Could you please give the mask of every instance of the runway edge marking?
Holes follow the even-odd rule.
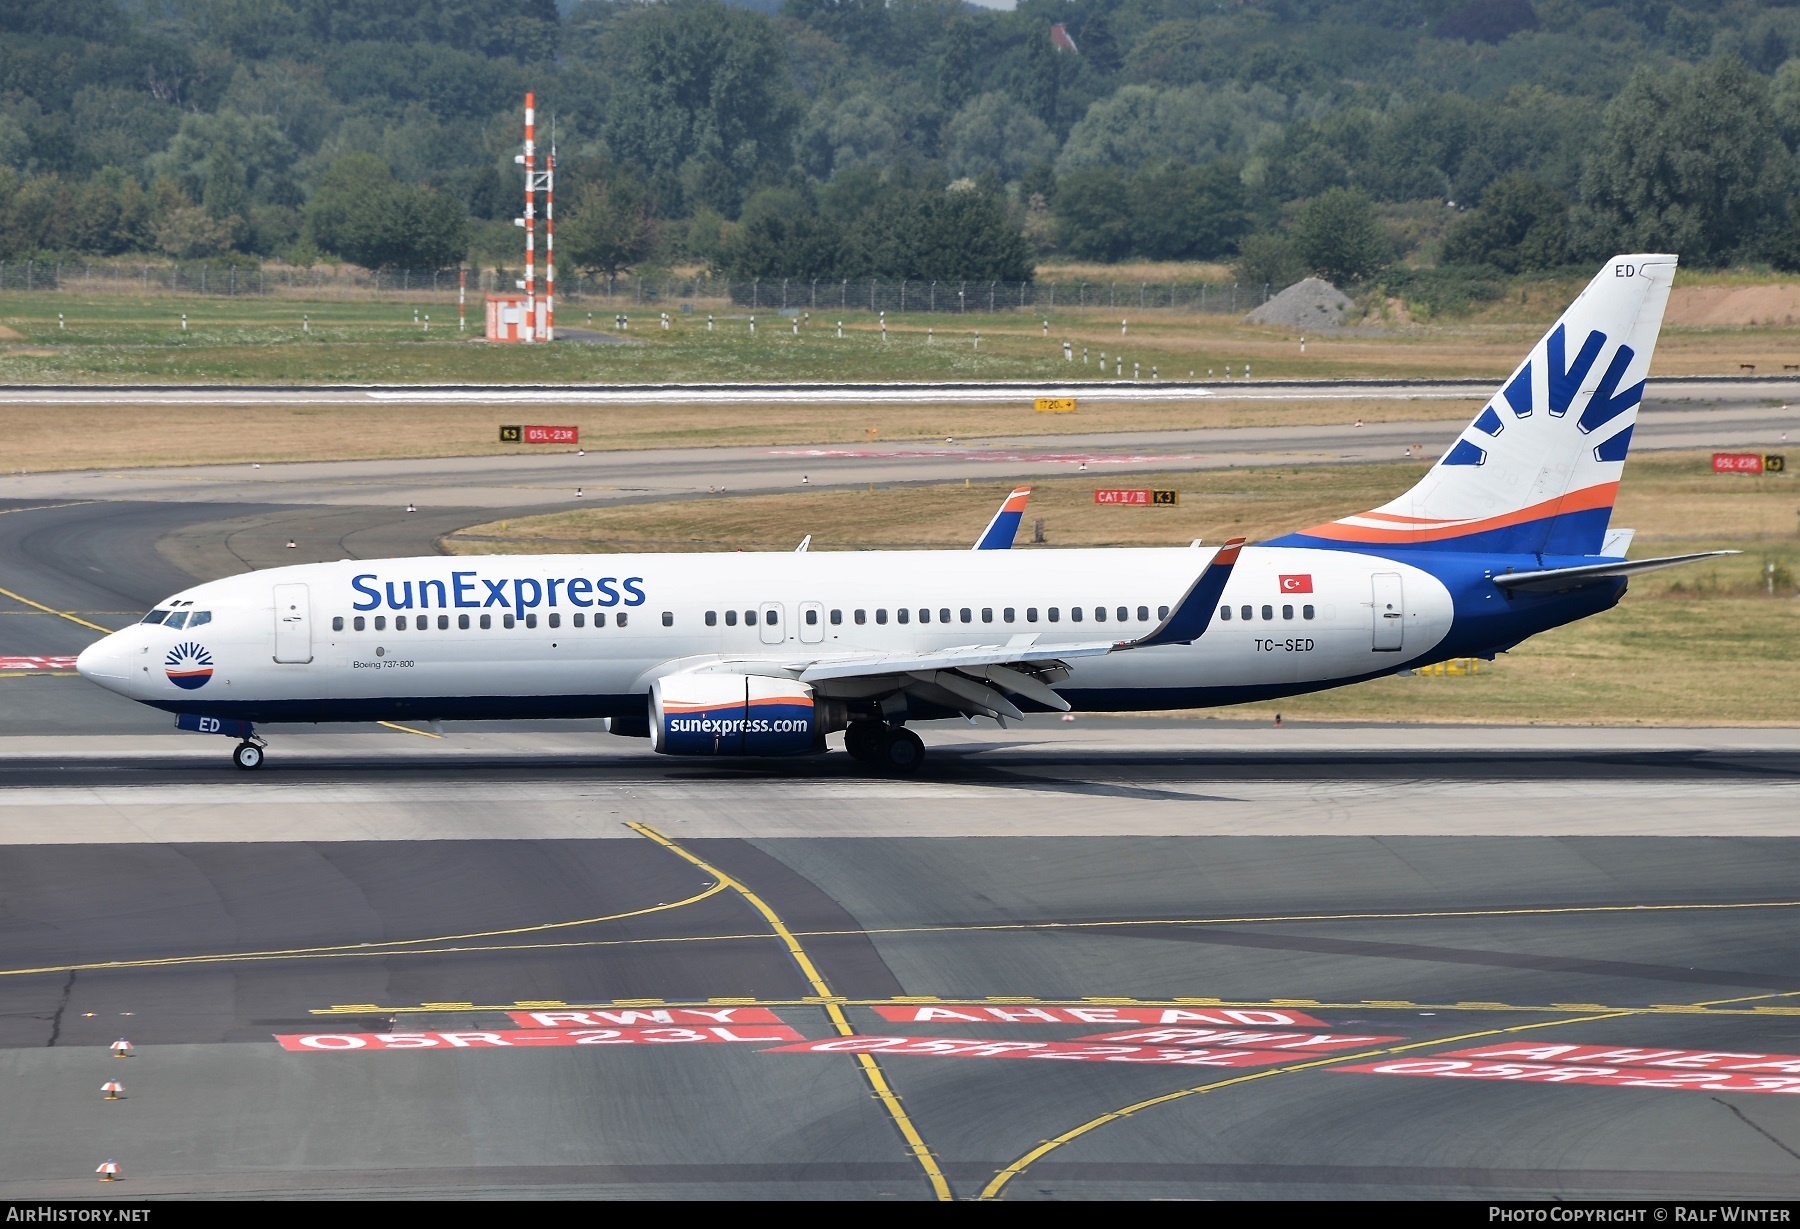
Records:
[[[833,992],[796,937],[772,908],[749,888],[643,823],[631,822],[626,826],[660,845],[737,891],[770,925],[810,985],[840,1036],[855,1036],[855,1030],[844,1013],[841,1000]],[[873,1056],[861,1052],[855,1056],[865,1078],[900,1133],[915,1161],[919,1164],[939,1201],[953,1201],[955,1196],[939,1162],[916,1127]]]

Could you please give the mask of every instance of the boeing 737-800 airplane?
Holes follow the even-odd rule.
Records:
[[[1631,575],[1704,556],[1625,561],[1629,531],[1608,532],[1610,516],[1675,267],[1674,255],[1625,255],[1607,264],[1417,486],[1385,506],[1249,547],[1237,538],[1218,548],[660,555],[543,555],[335,562],[282,568],[196,585],[81,653],[77,669],[91,682],[177,715],[181,728],[237,737],[236,764],[255,769],[264,757],[254,723],[606,717],[614,734],[647,736],[658,753],[763,757],[817,752],[840,729],[850,754],[891,774],[917,770],[925,748],[908,723],[948,716],[1018,718],[1027,710],[1149,710],[1221,705],[1327,689],[1454,656],[1493,656],[1540,632],[1611,608]]]

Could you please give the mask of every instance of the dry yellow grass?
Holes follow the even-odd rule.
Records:
[[[1800,564],[1800,483],[1788,475],[1714,476],[1704,453],[1641,457],[1628,466],[1613,524],[1640,530],[1634,556],[1738,548],[1742,555],[1639,577],[1618,609],[1535,638],[1468,677],[1393,677],[1315,695],[1215,712],[1220,717],[1297,720],[1627,724],[1800,724],[1800,607],[1793,581]],[[709,499],[573,512],[475,527],[445,541],[452,553],[788,549],[810,532],[816,549],[965,547],[975,539],[1009,486],[984,484]],[[1180,507],[1111,507],[1092,504],[1093,478],[1036,482],[1020,543],[1038,516],[1047,521],[1049,545],[1182,545],[1195,536],[1215,541],[1239,533],[1257,539],[1376,505],[1405,489],[1423,466],[1397,463],[1135,476],[1119,485],[1176,487],[1183,492]],[[1772,564],[1775,595],[1767,595]]]
[[[40,471],[157,465],[538,453],[544,448],[497,444],[497,428],[501,423],[550,422],[580,426],[582,446],[589,450],[862,442],[873,425],[880,442],[1242,426],[1330,424],[1358,416],[1368,422],[1419,420],[1467,421],[1481,402],[1418,400],[1356,402],[1112,402],[1085,398],[1076,414],[1038,414],[1025,397],[1013,405],[850,405],[771,403],[723,406],[667,405],[654,406],[559,405],[552,407],[363,404],[294,406],[197,404],[24,406],[0,408],[7,468]]]

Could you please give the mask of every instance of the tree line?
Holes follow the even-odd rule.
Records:
[[[1800,268],[1800,9],[1728,0],[1254,0],[1223,7],[1197,0],[1022,0],[1013,12],[975,11],[955,0],[654,0],[68,0],[10,0],[0,7],[0,260],[58,253],[352,261],[380,268],[517,259],[519,100],[528,87],[540,94],[540,140],[559,145],[559,257],[601,274],[687,262],[733,276],[1021,279],[1042,258],[1233,261],[1245,280],[1280,281],[1309,271],[1355,281],[1403,260],[1512,273],[1585,264],[1621,248],[1668,248],[1703,266],[1750,260]]]

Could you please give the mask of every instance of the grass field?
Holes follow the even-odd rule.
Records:
[[[1800,484],[1790,475],[1717,476],[1703,454],[1663,454],[1635,460],[1628,466],[1613,524],[1638,528],[1634,557],[1733,548],[1744,554],[1640,577],[1616,610],[1535,638],[1468,677],[1397,676],[1309,697],[1215,712],[1215,716],[1326,720],[1624,724],[1800,724],[1800,603],[1794,596],[1800,558]],[[813,549],[965,547],[976,538],[1009,486],[989,484],[802,493],[591,509],[474,527],[444,543],[454,553],[791,549],[804,534],[813,534]],[[1407,487],[1422,466],[1399,464],[1238,470],[1132,478],[1132,484],[1181,488],[1182,504],[1176,508],[1094,506],[1092,480],[1062,479],[1035,484],[1019,549],[1098,545],[1184,545],[1195,536],[1214,542],[1240,533],[1258,539],[1382,503]],[[1030,548],[1030,522],[1045,518],[1049,546]]]
[[[437,304],[238,298],[136,298],[68,294],[0,294],[0,383],[114,382],[294,383],[794,381],[813,380],[1100,380],[1126,377],[1172,379],[1241,377],[1247,362],[1256,378],[1504,376],[1572,293],[1560,283],[1490,308],[1477,320],[1379,331],[1351,330],[1308,336],[1304,355],[1293,330],[1248,326],[1234,316],[1131,309],[895,317],[884,341],[877,320],[866,313],[817,312],[796,336],[790,319],[759,311],[754,335],[746,311],[719,312],[709,333],[704,308],[661,330],[654,310],[633,310],[629,345],[492,345],[470,339],[481,329],[480,311],[471,310],[471,332],[458,339],[453,296]],[[1662,375],[1735,373],[1745,362],[1772,373],[1800,360],[1800,326],[1783,317],[1781,324],[1666,329],[1652,369]],[[590,307],[565,307],[558,319],[564,327],[586,327]],[[593,323],[610,330],[612,309],[596,305]],[[414,323],[414,309],[431,316],[431,330]],[[1062,359],[1064,340],[1072,344],[1075,362]]]
[[[684,405],[631,406],[561,405],[544,409],[507,405],[412,405],[381,403],[304,405],[152,404],[21,406],[0,408],[6,436],[5,469],[33,471],[187,464],[542,453],[543,446],[500,445],[496,428],[502,423],[545,421],[579,426],[585,450],[706,446],[864,443],[872,426],[879,442],[1241,426],[1339,424],[1354,416],[1369,422],[1427,419],[1462,424],[1479,408],[1480,399],[1355,402],[1083,402],[1075,414],[1038,414],[1023,396],[1016,404],[797,404],[780,401],[726,406]]]

